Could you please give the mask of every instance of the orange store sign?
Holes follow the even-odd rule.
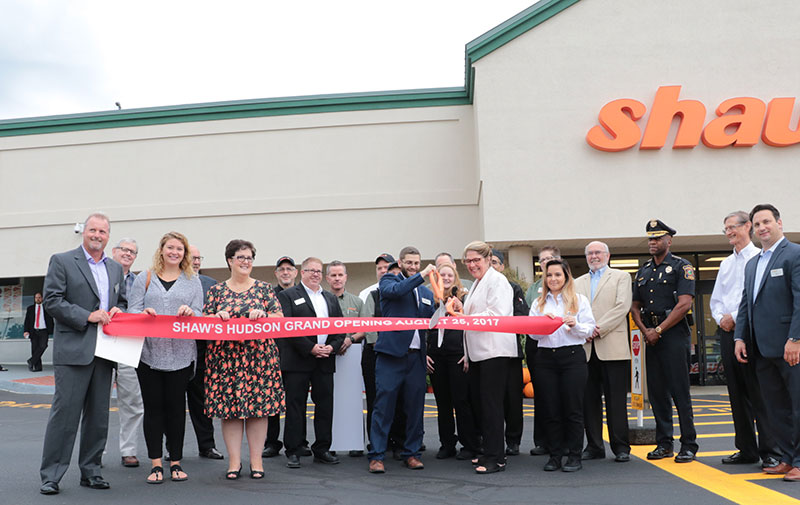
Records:
[[[694,148],[701,140],[707,147],[714,148],[754,146],[760,140],[773,147],[784,147],[800,143],[800,124],[792,129],[790,123],[795,101],[793,97],[774,98],[767,104],[758,98],[742,97],[727,99],[715,109],[716,117],[704,125],[707,107],[697,100],[679,100],[681,86],[661,86],[656,93],[643,134],[637,121],[645,115],[647,108],[643,103],[633,99],[620,99],[611,101],[601,108],[598,119],[599,124],[591,128],[586,135],[586,142],[596,149],[609,152],[628,150],[640,142],[639,149],[661,149],[665,145],[674,116],[681,119],[672,149]]]

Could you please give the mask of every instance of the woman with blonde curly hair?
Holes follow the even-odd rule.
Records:
[[[165,434],[168,451],[171,457],[170,468],[170,478],[174,481],[185,481],[188,477],[181,466],[185,427],[185,392],[190,379],[194,373],[196,358],[196,346],[193,340],[146,337],[137,371],[144,407],[143,426],[148,453],[152,466],[147,482],[151,484],[163,483],[162,450]],[[203,311],[203,291],[199,277],[194,274],[188,239],[178,232],[169,232],[162,237],[154,257],[152,269],[138,275],[133,284],[129,298],[129,312],[156,315],[199,316]]]

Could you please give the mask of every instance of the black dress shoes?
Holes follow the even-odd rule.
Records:
[[[109,489],[111,485],[100,476],[93,476],[86,478],[80,478],[80,485],[84,487],[88,487],[92,489]]]
[[[519,444],[515,444],[511,443],[506,445],[508,446],[507,447],[505,451],[505,454],[511,456],[515,456],[519,455],[520,451],[519,450]]]
[[[549,460],[542,469],[545,471],[554,471],[558,470],[562,468],[561,457],[553,457],[551,456]]]
[[[447,447],[441,446],[436,455],[436,459],[447,459],[456,456],[457,452],[455,447]]]
[[[548,450],[541,446],[536,446],[530,450],[530,454],[533,456],[539,456],[548,454]]]
[[[301,467],[299,456],[295,455],[297,454],[294,454],[287,456],[287,464],[286,466],[291,469],[296,469]]]
[[[364,451],[362,450],[350,450],[348,454],[349,457],[363,457],[364,455]]]
[[[771,456],[766,457],[768,458],[763,459],[762,466],[761,464],[762,469],[771,468],[777,467],[780,463],[780,461],[775,458]]]
[[[657,447],[656,449],[648,453],[647,454],[647,460],[657,460],[673,456],[674,452],[671,448],[661,447]]]
[[[744,456],[741,452],[736,452],[728,457],[722,459],[722,464],[753,464],[759,461],[759,457],[748,457]]]
[[[629,462],[630,460],[630,454],[628,453],[620,453],[615,456],[614,462]]]
[[[27,364],[29,371],[33,372],[35,367],[33,365],[31,359],[28,359],[27,362]]]
[[[53,495],[59,493],[59,487],[56,482],[48,481],[43,484],[40,488],[40,493],[46,495]]]
[[[209,459],[220,460],[224,459],[223,454],[218,451],[214,446],[208,449],[200,452],[200,457]]]
[[[457,460],[471,460],[476,457],[476,453],[462,447],[457,454],[456,457]]]
[[[675,456],[674,461],[677,463],[687,463],[695,460],[696,457],[694,452],[689,450],[682,450]]]
[[[327,464],[336,464],[340,463],[340,459],[329,451],[327,451],[322,453],[314,455],[314,461],[317,462]]]
[[[602,459],[606,458],[604,453],[596,452],[589,450],[584,450],[581,455],[581,460],[587,460]]]
[[[313,454],[310,448],[306,445],[299,448],[297,451],[298,456],[302,457],[306,457],[311,456]]]
[[[569,456],[566,463],[562,468],[562,472],[574,472],[582,469],[582,464],[580,458],[576,456]]]
[[[0,372],[7,371],[9,370],[1,365],[0,366]]]
[[[267,445],[262,452],[262,457],[266,458],[270,458],[275,457],[279,455],[280,449],[277,447],[273,445]]]

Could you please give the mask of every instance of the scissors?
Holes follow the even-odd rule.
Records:
[[[455,297],[451,297],[445,302],[443,279],[437,270],[432,270],[429,275],[431,286],[435,299],[440,302],[439,308],[431,320],[431,328],[433,328],[441,317],[443,317],[446,313],[452,316],[459,316],[464,314],[457,312],[453,309],[453,305],[455,302]]]

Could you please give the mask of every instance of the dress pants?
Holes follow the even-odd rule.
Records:
[[[511,358],[507,357],[498,357],[476,362],[470,361],[471,384],[476,388],[480,404],[479,408],[480,416],[480,430],[484,453],[480,460],[481,464],[488,467],[498,464],[504,464],[506,460],[504,448],[504,400]]]
[[[376,352],[376,395],[370,430],[370,440],[373,448],[369,453],[369,460],[383,460],[388,443],[389,433],[395,418],[396,406],[405,412],[405,433],[402,457],[406,459],[413,456],[419,459],[423,436],[423,415],[426,386],[426,368],[424,364],[424,354],[418,350],[409,350],[408,354],[398,357]],[[402,404],[398,403],[398,398],[402,393]]]
[[[523,430],[523,410],[522,406],[523,396],[523,383],[522,358],[509,358],[509,369],[504,400],[505,438],[506,444],[519,446],[521,442]]]
[[[201,453],[215,447],[214,431],[213,420],[205,415],[204,409],[205,399],[205,360],[206,342],[202,340],[197,340],[197,367],[194,375],[189,382],[187,387],[186,394],[189,413],[193,428],[196,436],[198,448]]]
[[[367,407],[366,431],[369,438],[376,393],[376,381],[375,376],[376,354],[374,350],[374,344],[364,344],[361,363]],[[389,437],[387,445],[387,449],[395,449],[402,450],[404,445],[405,433],[405,413],[402,407],[402,390],[398,396],[397,403],[402,408],[396,408],[393,422],[389,432]]]
[[[583,405],[588,372],[583,347],[578,345],[553,348],[538,348],[535,365],[538,374],[536,394],[539,398],[539,407],[543,409],[546,441],[546,446],[551,456],[557,458],[567,456],[580,459],[582,450],[584,429],[583,418]]]
[[[101,475],[101,461],[107,438],[111,381],[113,364],[105,359],[95,357],[89,365],[58,365],[54,366],[55,392],[44,438],[43,451],[40,475],[43,482],[59,482],[68,468],[79,424],[81,431],[78,462],[82,479]]]
[[[454,449],[459,440],[464,448],[476,454],[479,447],[477,430],[469,400],[469,383],[468,374],[464,372],[463,363],[459,363],[463,355],[434,354],[430,356],[434,361],[434,372],[430,376],[438,411],[437,418],[440,445],[445,448]],[[455,410],[455,421],[453,414]],[[458,435],[456,437],[456,426]]]
[[[689,368],[689,335],[681,332],[682,328],[672,328],[665,332],[654,346],[646,345],[647,384],[649,397],[656,423],[656,440],[659,447],[673,449],[673,440],[672,400],[678,412],[681,435],[681,450],[689,450],[696,453],[698,449],[690,393]]]
[[[532,436],[535,447],[545,447],[546,442],[544,437],[545,429],[543,423],[544,415],[537,409],[538,401],[538,390],[537,375],[535,372],[535,361],[538,348],[538,342],[528,337],[525,347],[527,367],[534,387],[534,415],[533,432]]]
[[[119,412],[120,431],[119,440],[120,453],[122,457],[137,456],[137,440],[142,428],[144,407],[136,369],[128,365],[118,364],[116,374],[117,405]]]
[[[42,365],[41,358],[48,346],[49,335],[46,329],[35,329],[30,334],[31,352],[30,365],[33,370],[38,371],[42,371]]]
[[[314,403],[314,423],[315,441],[310,448],[316,456],[329,451],[332,443],[332,437],[334,374],[330,372],[322,372],[317,365],[313,371],[282,371],[286,398],[286,410],[284,428],[284,442],[286,456],[295,455],[302,446],[305,438],[306,410],[309,386],[311,386],[311,398]]]
[[[780,460],[780,453],[768,422],[765,406],[759,388],[759,383],[752,360],[747,364],[739,363],[735,356],[734,349],[733,332],[726,332],[720,328],[717,333],[720,341],[720,350],[725,373],[735,431],[735,447],[748,459],[773,457]],[[757,426],[758,440],[754,426],[754,419]]]
[[[780,455],[780,460],[795,467],[800,467],[800,366],[789,366],[783,358],[766,358],[760,355],[757,349],[749,355],[755,360],[755,367],[761,392],[763,396],[770,428],[775,438]]]
[[[584,422],[587,441],[586,450],[594,454],[604,454],[605,450],[602,436],[603,398],[605,403],[610,446],[613,454],[630,454],[627,402],[628,380],[630,372],[630,360],[613,360],[603,361],[599,359],[592,343],[592,350],[590,359],[587,364],[588,372],[588,379],[586,385],[584,407]]]
[[[194,369],[193,364],[181,369],[173,371],[160,371],[153,368],[141,361],[137,370],[144,406],[144,417],[143,426],[149,459],[160,459],[163,455],[164,437],[166,436],[167,450],[172,461],[180,461],[183,457],[183,450],[185,430],[186,404],[186,390]]]

